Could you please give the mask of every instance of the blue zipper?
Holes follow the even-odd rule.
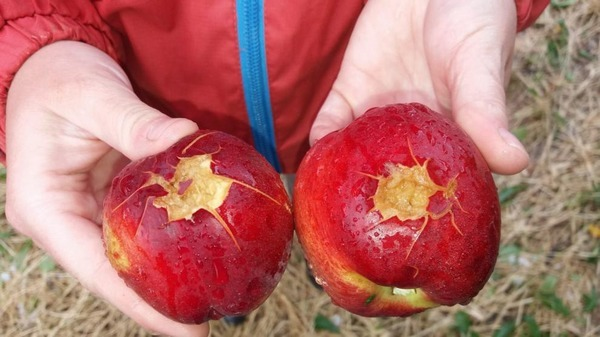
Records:
[[[281,173],[281,166],[277,155],[273,119],[270,96],[266,54],[264,16],[264,0],[236,0],[237,22],[239,50],[244,97],[255,148],[266,158],[277,171]]]

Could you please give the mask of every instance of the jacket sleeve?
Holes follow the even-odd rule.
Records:
[[[541,15],[544,10],[549,4],[550,0],[515,0],[516,5],[517,9],[517,31],[521,31],[525,29],[535,22],[536,19]]]
[[[120,52],[118,35],[110,30],[97,13],[92,1],[86,0],[73,0],[69,1],[57,0],[36,1],[32,0],[1,0],[0,5],[0,162],[5,164],[6,136],[6,105],[8,90],[14,75],[29,56],[44,46],[59,40],[72,40],[85,42],[102,50],[118,61]]]

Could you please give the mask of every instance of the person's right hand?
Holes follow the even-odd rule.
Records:
[[[339,74],[313,125],[310,138],[312,143],[329,133],[340,129],[365,112],[368,108],[388,104],[418,102],[450,117],[467,133],[479,149],[493,172],[500,174],[515,174],[525,169],[529,162],[529,156],[521,143],[508,130],[505,87],[510,77],[511,63],[517,26],[515,1],[472,0],[453,2],[442,0],[372,0],[367,3],[356,24],[343,60]]]
[[[6,217],[15,229],[31,238],[89,290],[111,303],[146,329],[171,336],[208,336],[208,324],[186,325],[175,322],[158,313],[126,286],[109,263],[105,254],[101,237],[102,202],[113,176],[129,160],[135,160],[164,150],[182,137],[195,131],[198,127],[189,120],[170,118],[142,103],[135,95],[125,74],[116,62],[98,49],[79,42],[61,41],[44,47],[31,56],[18,71],[9,89],[7,107],[7,188]]]

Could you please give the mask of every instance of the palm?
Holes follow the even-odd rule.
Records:
[[[501,51],[496,44],[505,23],[496,21],[484,22],[473,22],[477,14],[473,12],[474,4],[465,2],[448,4],[444,1],[396,1],[396,9],[384,8],[384,1],[369,2],[360,18],[347,51],[343,69],[335,89],[345,96],[353,108],[355,117],[363,111],[365,106],[395,102],[420,101],[438,110],[449,110],[451,103],[452,76],[467,60],[471,60],[475,57],[495,57],[508,59],[509,55],[498,55]],[[480,11],[491,10],[493,6],[484,6]],[[488,51],[485,55],[481,55],[481,49]],[[494,43],[487,42],[494,37]],[[511,45],[511,39],[504,44]],[[447,11],[454,11],[451,16]]]
[[[49,216],[54,214],[58,216],[71,215],[99,224],[101,213],[102,200],[110,183],[112,176],[120,167],[123,157],[119,155],[107,145],[97,139],[79,136],[61,135],[59,140],[53,143],[53,148],[43,147],[45,148],[33,147],[35,149],[39,149],[39,153],[30,154],[29,163],[33,160],[38,162],[32,169],[37,171],[31,184],[31,190],[27,194],[34,195],[35,199],[39,198],[38,203],[48,208]],[[31,139],[32,144],[37,140]]]
[[[346,99],[356,117],[369,107],[388,103],[412,101],[421,101],[435,106],[436,101],[424,44],[422,19],[414,17],[402,10],[380,10],[377,1],[368,3],[358,22],[346,53],[342,70],[334,88],[338,92]],[[415,15],[424,16],[425,6],[425,1],[416,4]],[[390,22],[409,22],[414,19],[414,24],[407,26],[389,25]]]
[[[98,278],[90,278],[98,269],[103,268],[105,258],[103,253],[100,232],[102,201],[113,174],[121,165],[123,157],[115,154],[108,146],[67,122],[63,121],[54,127],[62,133],[51,142],[40,132],[33,132],[31,137],[24,138],[18,145],[27,155],[26,162],[13,158],[9,180],[9,194],[13,200],[24,200],[31,211],[20,215],[31,227],[22,229],[42,247],[52,253],[58,262],[81,279],[93,280]],[[88,261],[88,268],[83,269],[73,263],[79,262],[71,256],[85,251],[93,251],[94,260]],[[29,125],[34,128],[44,124],[45,114]],[[94,290],[99,288],[97,284],[85,284]]]
[[[513,3],[478,0],[451,2],[440,0],[381,0],[368,2],[359,18],[348,46],[338,77],[311,130],[312,142],[328,133],[343,127],[370,107],[393,103],[420,102],[437,111],[448,114],[471,136],[486,158],[492,169],[500,173],[514,173],[523,169],[527,162],[527,156],[514,141],[501,138],[507,126],[504,89],[515,37],[515,12]]]

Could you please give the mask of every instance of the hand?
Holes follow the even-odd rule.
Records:
[[[505,87],[509,79],[510,66],[516,33],[516,10],[513,0],[476,0],[455,2],[442,0],[369,0],[364,8],[352,34],[339,74],[313,125],[311,132],[311,144],[328,133],[344,127],[370,107],[387,104],[416,101],[422,103],[439,112],[451,114],[453,118],[475,142],[493,171],[502,174],[515,174],[527,166],[529,158],[522,145],[507,129],[505,98]]]
[[[195,131],[198,127],[189,120],[172,119],[145,105],[134,95],[126,75],[114,61],[99,50],[82,43],[65,41],[54,43],[43,48],[30,57],[20,69],[10,87],[7,106],[7,192],[6,213],[10,223],[19,231],[30,237],[88,289],[108,301],[147,329],[172,336],[208,336],[208,324],[196,325],[185,325],[172,321],[154,310],[124,284],[106,258],[101,237],[102,202],[113,176],[127,162],[162,151],[182,137]]]

